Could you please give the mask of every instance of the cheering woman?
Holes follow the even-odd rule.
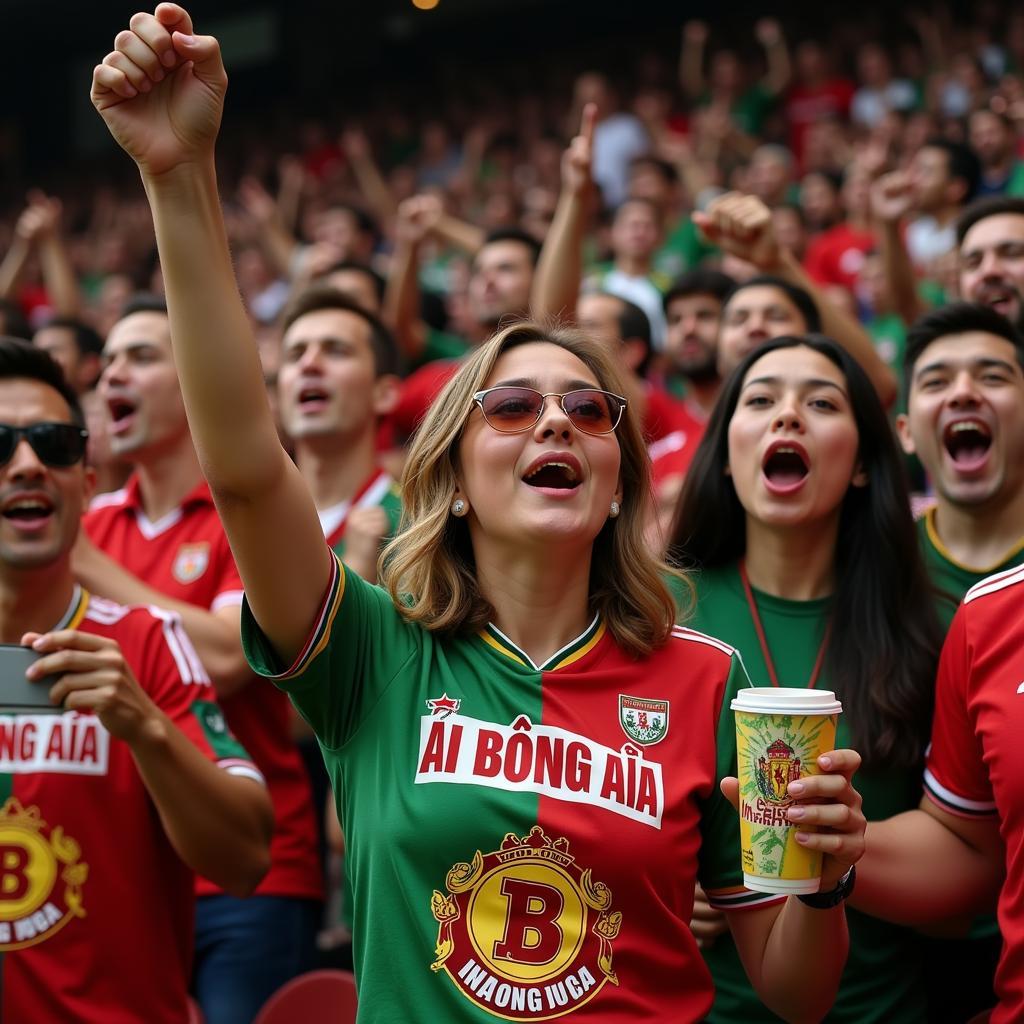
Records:
[[[855,745],[865,759],[857,778],[868,820],[884,818],[918,805],[941,633],[914,532],[900,457],[878,396],[861,367],[833,341],[814,335],[773,339],[746,356],[725,385],[687,478],[670,544],[675,563],[694,569],[695,597],[680,589],[680,602],[694,609],[688,624],[719,637],[739,650],[754,686],[824,687],[837,693],[844,706],[837,743]],[[893,1022],[924,1020],[920,957],[913,931],[850,911],[850,957],[830,1021]],[[743,974],[743,953],[724,935],[714,940],[715,916],[698,897],[695,925],[718,990],[710,1021],[772,1021]]]
[[[850,778],[860,758],[848,749],[821,758],[822,774],[804,779],[804,820],[825,827],[803,841],[824,854],[823,896],[779,899],[741,890],[735,815],[717,786],[733,753],[728,695],[746,680],[730,646],[674,626],[673,602],[641,540],[648,472],[641,437],[607,361],[586,341],[524,325],[508,329],[480,348],[438,398],[412,446],[404,483],[405,523],[383,560],[383,591],[346,572],[326,546],[311,496],[279,443],[266,400],[257,354],[233,278],[217,194],[213,151],[227,81],[215,39],[193,35],[188,13],[167,2],[134,18],[94,73],[92,98],[114,136],[139,166],[153,212],[181,384],[196,445],[245,582],[244,643],[253,666],[286,689],[316,732],[333,781],[350,852],[361,1020],[391,1022],[569,1018],[580,1021],[701,1020],[711,1003],[711,982],[688,928],[695,876],[724,907],[758,993],[784,1017],[819,1019],[832,1000],[848,946],[840,883],[863,850],[864,820]]]

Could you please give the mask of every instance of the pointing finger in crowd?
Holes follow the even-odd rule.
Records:
[[[579,135],[587,142],[588,146],[592,145],[593,141],[597,112],[597,106],[593,103],[586,103],[583,108]]]

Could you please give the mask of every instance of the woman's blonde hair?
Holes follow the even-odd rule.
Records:
[[[480,592],[467,524],[450,512],[457,488],[458,447],[466,421],[474,407],[473,395],[484,388],[500,355],[517,346],[533,342],[551,343],[574,354],[593,372],[601,388],[621,395],[622,383],[608,358],[598,346],[575,331],[522,321],[499,332],[473,354],[437,397],[422,423],[411,446],[402,481],[403,512],[400,530],[381,555],[379,576],[403,616],[433,631],[448,633],[478,630],[494,617],[493,608]],[[621,451],[622,507],[619,518],[607,522],[594,542],[590,586],[591,607],[600,614],[620,647],[637,657],[644,656],[667,639],[675,618],[675,604],[663,578],[680,573],[653,556],[644,540],[645,517],[651,505],[649,459],[635,415],[629,408],[615,431]]]

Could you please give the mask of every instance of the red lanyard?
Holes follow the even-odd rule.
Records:
[[[739,572],[753,623],[761,648],[762,654],[772,687],[780,686],[765,632],[745,567],[745,560],[739,562]],[[826,626],[809,681],[805,684],[807,689],[814,688],[820,674],[831,631],[831,618]]]

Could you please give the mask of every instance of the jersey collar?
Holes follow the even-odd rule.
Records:
[[[490,623],[479,633],[480,637],[489,647],[508,658],[528,668],[538,671],[556,671],[578,661],[597,645],[606,632],[606,626],[598,614],[583,633],[556,652],[540,665],[534,663],[532,659],[495,626]]]
[[[187,508],[197,505],[213,505],[212,495],[207,482],[203,479],[189,492],[183,497],[179,505],[156,521],[149,520],[142,507],[141,489],[138,474],[134,472],[125,484],[123,506],[133,512],[140,532],[149,540],[154,539],[179,521]]]
[[[56,625],[52,628],[51,632],[67,629],[76,629],[84,617],[89,603],[89,593],[76,583],[73,588],[71,600],[65,612]]]
[[[1006,552],[996,563],[988,567],[979,567],[969,566],[959,561],[955,557],[945,546],[938,534],[935,522],[937,506],[933,505],[925,513],[924,517],[926,534],[929,542],[932,546],[944,559],[955,567],[970,573],[986,576],[998,571],[1018,555],[1024,552],[1024,537]]]

